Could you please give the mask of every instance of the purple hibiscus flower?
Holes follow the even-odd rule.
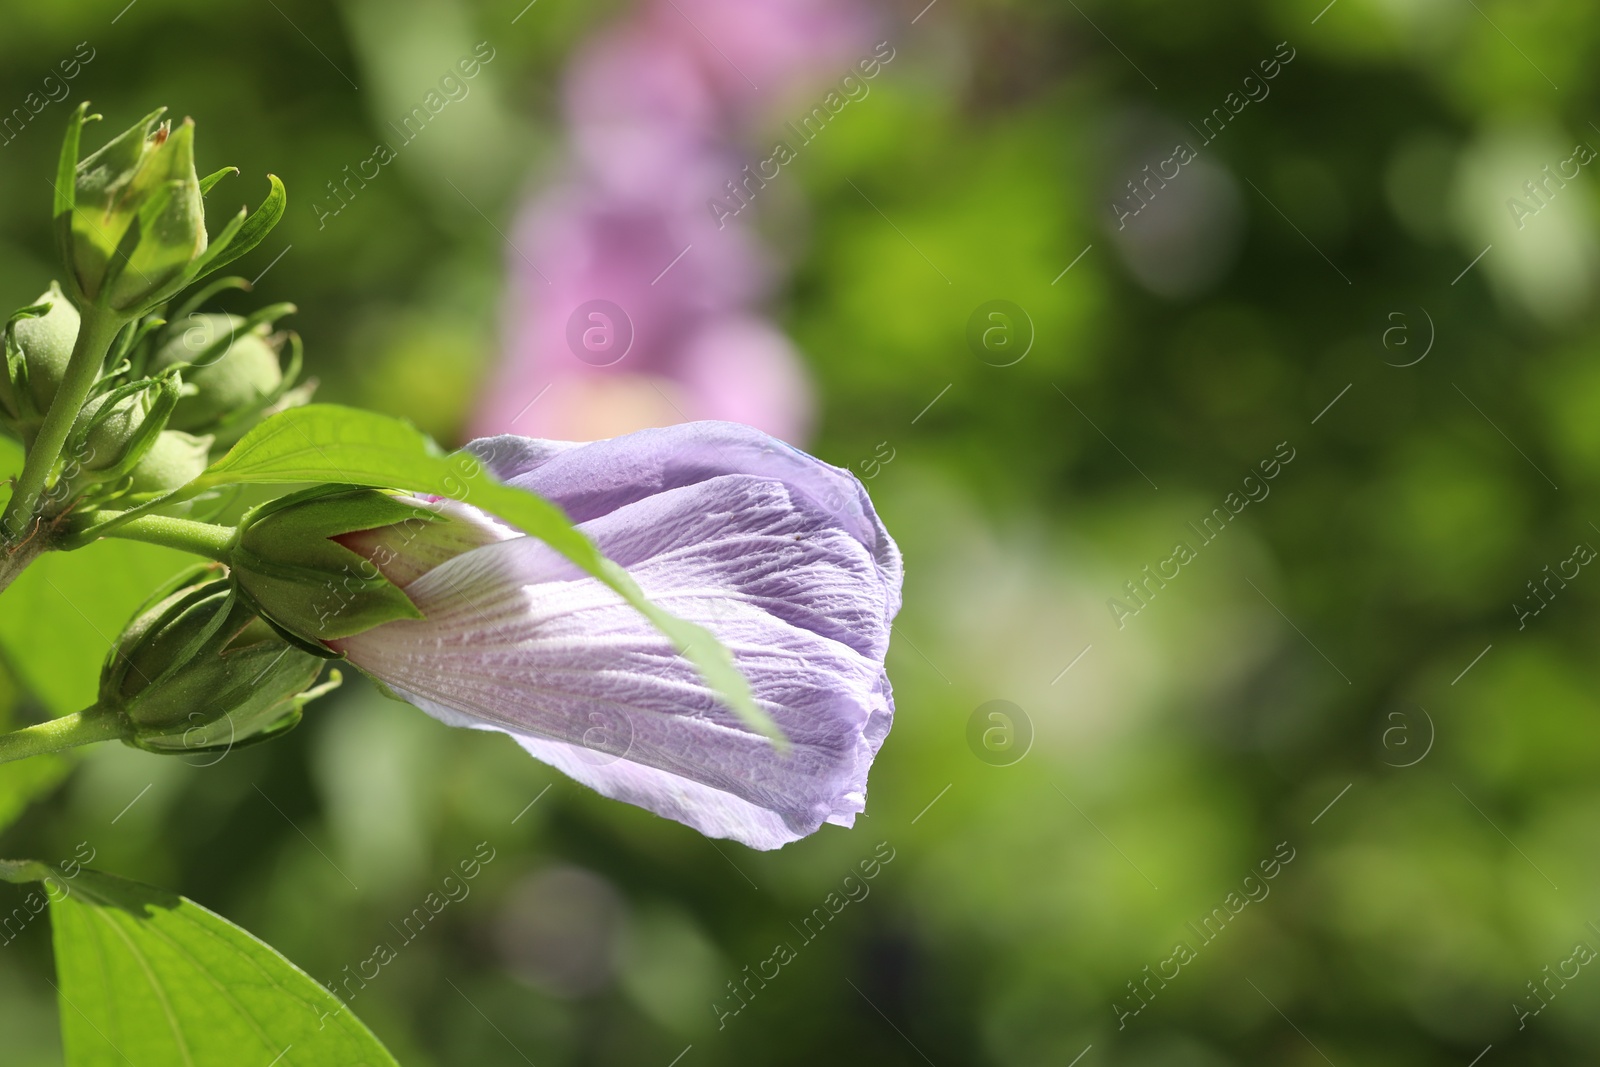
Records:
[[[340,543],[373,561],[409,597],[425,618],[392,621],[328,644],[402,697],[448,724],[509,733],[526,751],[607,796],[632,803],[711,835],[769,850],[812,833],[824,822],[850,826],[864,806],[868,769],[891,725],[893,697],[883,663],[903,581],[900,555],[856,477],[746,426],[702,421],[582,445],[506,436],[468,445],[498,479],[552,499],[663,608],[708,628],[731,649],[758,700],[790,742],[782,752],[725,706],[686,660],[630,606],[536,539],[521,536],[462,503],[435,504],[452,521],[443,535],[395,550],[394,527],[339,536]]]

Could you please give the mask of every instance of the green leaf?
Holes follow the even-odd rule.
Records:
[[[542,541],[617,592],[671,639],[736,713],[782,746],[785,740],[768,715],[755,704],[748,685],[725,646],[707,630],[668,613],[649,601],[627,571],[604,557],[592,541],[574,527],[559,507],[535,495],[497,482],[467,453],[444,454],[436,444],[408,423],[376,413],[332,405],[309,405],[280,413],[251,430],[230,451],[171,499],[183,499],[218,486],[244,482],[265,483],[331,482],[423,492],[466,502],[493,514]]]
[[[73,877],[54,875],[44,885],[50,896],[65,1060],[68,1067],[124,1067],[128,1064],[232,1067],[253,1063],[340,1067],[395,1065],[396,1061],[373,1035],[330,992],[271,947],[216,914],[181,896],[84,868]]]
[[[101,665],[113,642],[154,588],[193,561],[191,557],[175,550],[126,541],[100,541],[80,551],[44,553],[0,597],[0,648],[26,687],[57,716],[82,709],[95,701]]]

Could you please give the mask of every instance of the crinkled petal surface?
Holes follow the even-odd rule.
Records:
[[[443,564],[404,587],[426,618],[391,622],[336,644],[352,661],[445,723],[510,732],[530,753],[607,796],[638,805],[706,833],[769,850],[811,833],[826,821],[848,826],[864,807],[867,772],[891,724],[893,699],[882,663],[900,594],[900,557],[855,478],[748,428],[726,424],[690,424],[582,445],[499,437],[472,445],[497,476],[554,500],[665,609],[708,628],[729,646],[755,694],[792,743],[783,754],[725,707],[675,649],[621,599],[533,538],[518,538],[475,549]]]
[[[881,523],[862,484],[849,472],[832,466],[751,427],[728,422],[702,421],[643,431],[589,444],[544,441],[508,435],[481,439],[466,446],[501,480],[538,494],[560,505],[574,522],[583,523],[660,492],[701,482],[725,474],[740,474],[784,483],[795,497],[826,513],[827,519],[861,543],[873,559],[889,599],[890,620],[899,609],[902,566],[899,552]]]

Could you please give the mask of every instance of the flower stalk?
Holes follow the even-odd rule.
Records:
[[[97,705],[83,711],[0,735],[0,764],[99,742],[127,738],[133,733],[125,717],[102,709]]]
[[[107,533],[107,536],[169,547],[226,563],[236,532],[235,528],[180,518],[156,515],[144,515],[129,520]]]

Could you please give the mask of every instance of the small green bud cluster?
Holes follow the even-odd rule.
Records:
[[[291,305],[275,305],[246,318],[228,314],[191,312],[174,324],[153,314],[126,329],[123,355],[101,375],[72,425],[46,511],[54,513],[85,497],[97,505],[126,497],[131,504],[176,489],[197,477],[213,458],[268,414],[308,401],[314,382],[293,389],[301,363],[299,339],[291,333],[273,332],[271,319],[293,310]],[[0,380],[0,424],[30,446],[59,383],[79,328],[79,312],[54,286],[36,304],[17,312],[5,330],[7,376]],[[286,367],[280,355],[286,347],[291,352]]]
[[[199,178],[194,165],[194,123],[173,125],[154,112],[87,157],[78,159],[86,106],[75,111],[62,148],[53,214],[64,273],[40,297],[5,320],[0,336],[0,429],[23,443],[28,457],[0,516],[0,561],[19,557],[19,548],[80,548],[108,530],[218,558],[251,558],[238,531],[185,517],[206,498],[192,493],[175,502],[168,495],[198,478],[220,452],[266,416],[309,399],[311,384],[295,387],[302,359],[298,337],[274,327],[294,306],[280,303],[241,316],[204,308],[223,291],[251,288],[242,278],[221,278],[169,308],[188,286],[258,245],[283,214],[285,192],[275,177],[269,197],[252,215],[242,210],[213,238],[205,229],[204,196],[229,170]],[[84,716],[141,749],[180,753],[221,750],[280,734],[298,722],[306,702],[332,686],[312,688],[332,651],[267,620],[254,595],[287,602],[293,596],[253,582],[250,591],[228,565],[213,563],[187,571],[153,594],[114,644],[101,672],[98,701]],[[359,528],[411,517],[419,510],[372,492],[352,513]],[[398,589],[377,578],[362,619],[415,610]],[[319,544],[327,555],[361,559],[325,537]],[[0,589],[17,572],[0,568]],[[267,551],[259,533],[250,541],[255,551]]]
[[[202,197],[231,167],[201,180],[194,167],[194,125],[189,119],[175,127],[155,111],[80,161],[76,156],[86,110],[81,106],[69,125],[54,209],[66,274],[5,323],[0,371],[0,427],[31,451],[42,432],[53,460],[33,512],[42,519],[114,502],[136,506],[197,478],[213,458],[269,413],[308,400],[311,385],[293,389],[301,365],[298,337],[273,330],[274,321],[295,309],[276,304],[244,317],[196,310],[222,290],[250,288],[241,278],[227,278],[211,284],[169,316],[166,304],[189,284],[258,244],[283,211],[282,185],[272,178],[273,194],[253,216],[241,211],[213,241],[207,237]],[[53,404],[65,387],[67,411],[56,413],[54,434],[44,429]]]

